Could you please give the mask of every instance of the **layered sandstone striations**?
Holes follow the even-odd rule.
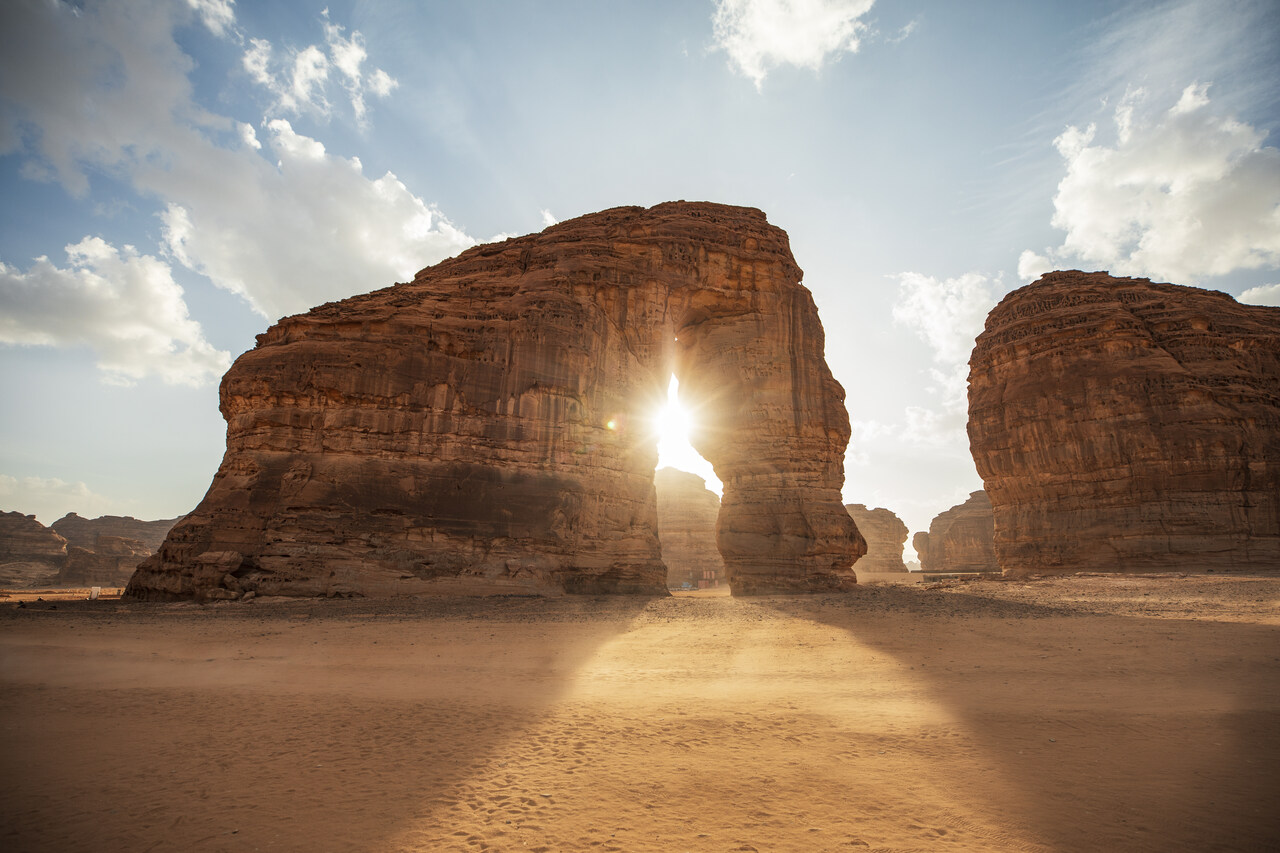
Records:
[[[724,562],[716,546],[716,525],[720,507],[720,498],[706,487],[705,479],[694,474],[665,466],[655,473],[657,521],[662,558],[667,567],[667,584],[669,588],[716,588],[724,581]]]
[[[1006,574],[1016,576],[1085,570],[1108,571],[1280,569],[1280,308],[1245,305],[1220,292],[1093,273],[1055,272],[1006,296],[989,316],[970,361],[969,433],[973,455],[994,507],[996,553]]]
[[[228,423],[227,453],[205,498],[133,577],[128,593],[140,597],[233,597],[249,591],[296,595],[396,594],[441,591],[625,592],[666,593],[654,498],[655,438],[645,426],[676,372],[682,399],[701,414],[693,445],[716,466],[724,487],[717,542],[735,593],[847,589],[856,581],[851,565],[865,546],[839,500],[849,424],[842,390],[823,361],[824,331],[783,232],[753,209],[681,202],[610,210],[554,225],[541,233],[475,248],[418,274],[413,281],[327,305],[277,322],[230,368],[221,385],[221,410]]]
[[[907,526],[890,510],[883,508],[868,509],[864,504],[845,504],[846,508],[858,529],[865,539],[867,548],[866,554],[855,564],[858,574],[865,573],[907,572],[902,556],[908,533]]]
[[[89,520],[72,512],[51,524],[53,531],[64,537],[69,545],[93,551],[99,551],[98,543],[99,537],[136,540],[142,543],[148,555],[157,551],[179,518],[149,521],[141,520],[128,516],[102,516]],[[119,543],[109,542],[103,545],[106,553],[110,553],[119,547]]]
[[[54,584],[57,574],[67,560],[67,540],[39,522],[34,516],[14,511],[0,513],[0,586],[15,588],[28,588]]]
[[[98,535],[90,549],[70,544],[65,564],[59,572],[56,581],[60,586],[126,586],[137,567],[155,551],[140,539],[106,535]]]
[[[927,572],[1000,572],[994,548],[994,521],[991,501],[984,490],[973,491],[964,503],[953,507],[935,517],[931,522],[929,532],[917,532],[913,538],[913,545],[919,556],[921,570]]]

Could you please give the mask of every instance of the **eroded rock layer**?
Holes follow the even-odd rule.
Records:
[[[667,584],[669,588],[716,588],[724,582],[724,562],[716,546],[716,527],[720,506],[720,498],[707,488],[705,480],[695,474],[664,466],[655,473],[658,532],[663,560],[667,567]]]
[[[227,453],[205,498],[133,577],[130,596],[230,598],[250,591],[294,595],[398,594],[440,591],[613,592],[664,593],[666,576],[658,545],[653,479],[657,443],[647,426],[675,370],[684,403],[698,410],[702,425],[692,441],[725,483],[717,542],[735,593],[846,589],[856,581],[850,566],[865,546],[840,502],[848,421],[843,392],[825,364],[823,329],[783,233],[756,210],[679,201],[650,208],[617,208],[558,224],[539,234],[481,246],[419,273],[413,281],[327,305],[277,322],[230,368],[221,385],[221,410],[228,423]]]
[[[0,586],[11,588],[28,588],[54,584],[59,571],[67,560],[67,540],[39,522],[35,516],[12,511],[0,513]]]
[[[964,503],[953,507],[935,517],[931,522],[929,532],[917,532],[913,538],[913,545],[919,557],[921,570],[927,572],[999,572],[1000,568],[996,559],[994,547],[994,522],[992,504],[984,490],[973,491]]]
[[[99,547],[99,537],[108,537],[108,540],[128,539],[140,541],[147,552],[144,556],[157,551],[174,525],[180,519],[175,518],[150,521],[142,520],[129,516],[102,516],[89,520],[72,511],[51,525],[52,530],[64,538],[70,546],[112,554],[119,548],[119,543],[110,540]]]
[[[846,508],[858,529],[865,539],[867,548],[866,554],[856,563],[857,573],[907,572],[902,558],[903,550],[908,534],[907,526],[890,510],[883,508],[868,509],[863,504],[845,504]]]
[[[1096,273],[1055,272],[1006,296],[990,314],[970,360],[969,431],[972,453],[994,509],[996,554],[1005,573],[1014,576],[1089,570],[1106,572],[1280,568],[1280,308],[1240,304],[1224,293]]]
[[[57,584],[68,586],[123,586],[127,584],[138,565],[153,553],[153,549],[140,539],[106,535],[100,535],[95,539],[92,549],[69,545],[67,559],[56,579]]]

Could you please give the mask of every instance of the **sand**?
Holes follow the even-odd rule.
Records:
[[[991,581],[924,586],[867,585],[854,595],[736,599],[722,596],[394,601],[264,601],[210,606],[68,601],[0,605],[0,848],[9,851],[474,851],[929,851],[1280,850],[1280,576],[1249,577],[1079,578],[1023,583]]]

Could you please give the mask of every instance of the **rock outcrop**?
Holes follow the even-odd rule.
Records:
[[[51,524],[53,531],[64,537],[69,545],[97,552],[99,536],[115,539],[128,539],[140,541],[146,549],[146,556],[157,551],[179,518],[146,521],[127,516],[102,516],[88,520],[72,512]],[[118,543],[112,542],[105,546],[109,551],[118,547]]]
[[[991,502],[984,490],[973,491],[964,503],[953,507],[933,518],[928,533],[918,532],[913,538],[913,545],[919,557],[921,570],[927,572],[1000,572],[994,548],[994,521]]]
[[[705,480],[695,474],[664,466],[655,473],[657,521],[662,558],[667,567],[667,586],[672,589],[687,588],[716,588],[724,582],[724,562],[716,546],[716,525],[720,507],[720,498],[707,488]]]
[[[666,573],[658,543],[653,478],[657,441],[645,426],[676,372],[682,400],[701,420],[691,442],[715,466],[725,488],[716,536],[735,594],[849,589],[856,579],[850,565],[866,548],[839,499],[849,427],[843,392],[824,362],[824,331],[783,232],[753,209],[681,201],[649,208],[617,208],[554,225],[541,233],[477,247],[419,273],[414,280],[280,320],[234,363],[221,384],[221,411],[228,423],[227,452],[203,502],[172,530],[160,551],[136,572],[127,593],[138,598],[219,597],[244,591],[294,595],[383,595],[457,591],[666,593]]]
[[[1219,292],[1096,273],[1055,272],[1007,295],[989,316],[971,357],[968,428],[973,456],[994,508],[996,553],[1005,573],[1012,576],[1090,571],[1182,571],[1280,568],[1280,308],[1244,305]]]
[[[55,584],[57,574],[67,560],[67,540],[39,522],[34,516],[13,511],[0,513],[0,586],[8,588],[30,588]]]
[[[70,544],[66,561],[56,579],[57,584],[64,586],[105,586],[114,587],[126,585],[141,562],[155,552],[142,540],[125,537],[100,535],[95,539],[92,550]]]
[[[855,564],[858,574],[867,573],[904,572],[908,569],[903,561],[903,550],[908,534],[908,527],[891,511],[884,508],[868,509],[864,504],[845,504],[846,508],[867,544],[866,554]]]

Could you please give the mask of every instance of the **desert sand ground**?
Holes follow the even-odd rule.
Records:
[[[1280,575],[1248,577],[1078,578],[1022,583],[991,581],[923,586],[867,585],[851,596],[734,599],[724,596],[393,601],[266,601],[210,606],[67,601],[0,605],[0,849],[11,851],[524,851],[947,851],[1280,850]]]

